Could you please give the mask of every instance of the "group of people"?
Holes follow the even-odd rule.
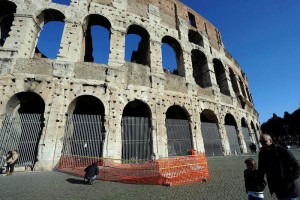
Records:
[[[298,162],[292,153],[286,148],[279,145],[274,144],[270,135],[266,134],[262,134],[259,141],[262,146],[259,152],[258,161],[258,169],[256,162],[253,158],[249,158],[245,160],[246,168],[248,168],[244,170],[245,186],[248,197],[249,200],[257,200],[264,199],[264,195],[263,192],[267,184],[271,195],[275,194],[278,200],[297,200],[297,197],[300,197],[300,189],[297,178],[298,180],[300,173],[300,166]],[[264,179],[265,175],[267,182]]]

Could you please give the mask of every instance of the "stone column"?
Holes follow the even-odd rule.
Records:
[[[225,68],[225,72],[227,85],[228,88],[227,88],[230,95],[230,96],[234,97],[236,96],[234,91],[233,88],[231,81],[230,76],[229,68]]]
[[[242,153],[247,153],[247,148],[244,138],[242,131],[242,127],[240,126],[236,126],[236,128],[238,140],[240,147]]]
[[[125,62],[125,58],[124,60],[125,52],[125,37],[126,33],[119,30],[113,29],[111,29],[111,36],[110,47],[110,51],[108,65],[111,66],[117,66],[115,67],[122,66]]]
[[[205,84],[206,82],[205,87],[212,87],[213,91],[214,90],[220,91],[219,86],[218,86],[214,70],[214,66],[212,62],[209,59],[207,62],[207,70],[208,71],[204,72],[204,76],[207,78],[204,80]]]
[[[59,53],[57,57],[57,60],[62,60],[72,62],[76,62],[81,61],[81,51],[83,36],[82,25],[71,21],[65,21],[64,29],[61,41]]]
[[[223,124],[219,122],[218,125],[221,138],[222,146],[223,150],[223,154],[225,155],[229,155],[231,154],[229,141],[228,138],[226,130],[224,124]]]

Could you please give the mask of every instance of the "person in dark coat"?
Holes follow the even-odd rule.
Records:
[[[262,180],[266,174],[268,186],[271,194],[271,196],[274,192],[278,200],[296,200],[300,195],[300,189],[297,180],[300,174],[300,166],[293,154],[287,149],[279,145],[274,144],[270,135],[266,134],[262,134],[260,137],[260,142],[262,147],[259,153],[258,171]]]
[[[84,171],[86,172],[84,178],[87,179],[88,183],[88,184],[92,185],[94,181],[97,177],[97,176],[99,173],[99,169],[97,165],[97,162],[94,162],[94,163],[90,165],[86,168],[85,169]]]
[[[246,192],[248,195],[248,200],[263,200],[264,198],[263,190],[264,190],[266,186],[266,182],[265,181],[260,179],[259,176],[259,174],[256,166],[256,162],[253,158],[249,158],[245,160],[246,168],[244,171],[244,176]]]

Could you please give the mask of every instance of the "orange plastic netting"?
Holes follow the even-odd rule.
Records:
[[[201,182],[209,179],[209,171],[205,154],[200,154],[193,152],[194,155],[182,156],[138,163],[130,164],[122,164],[120,160],[98,158],[94,158],[79,156],[61,156],[59,163],[58,170],[64,172],[80,176],[84,176],[84,168],[94,162],[98,162],[100,173],[99,179],[103,180],[137,184],[143,184],[170,185],[177,185],[189,183]]]

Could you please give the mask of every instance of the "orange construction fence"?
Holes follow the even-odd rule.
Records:
[[[175,157],[155,160],[156,161],[145,161],[140,163],[126,164],[122,164],[122,160],[117,160],[105,158],[94,158],[79,156],[62,156],[59,161],[58,170],[62,172],[70,173],[79,176],[84,176],[84,169],[93,162],[98,162],[100,173],[99,179],[109,181],[138,184],[151,184],[172,186],[176,185],[199,182],[206,181],[209,177],[209,173],[207,161],[205,154],[193,152],[193,155]]]

